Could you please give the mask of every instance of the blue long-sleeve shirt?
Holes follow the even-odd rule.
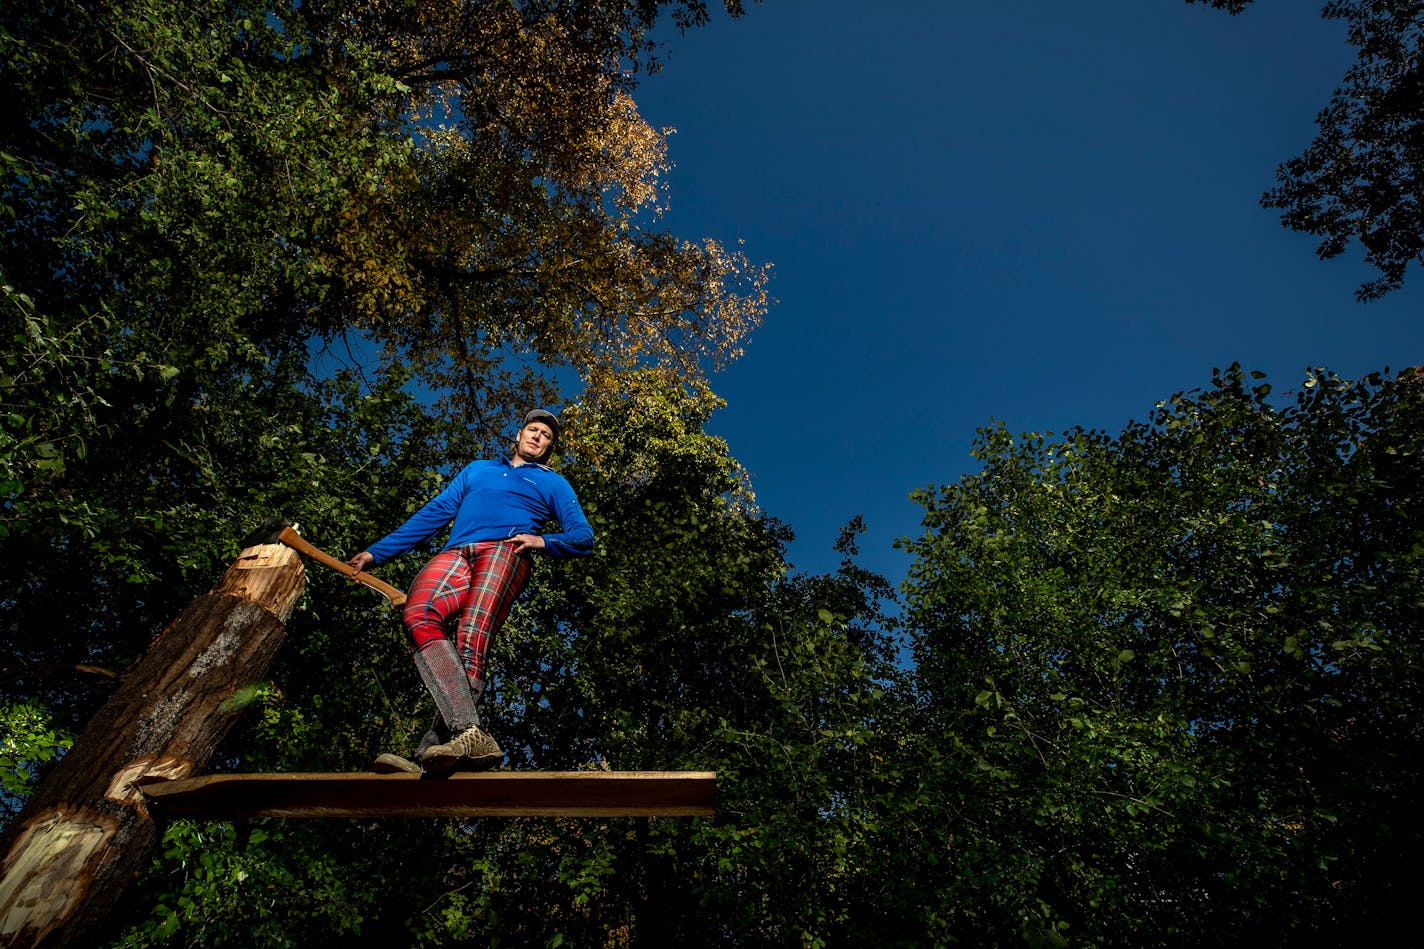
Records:
[[[444,550],[482,541],[501,540],[523,533],[536,534],[549,520],[558,519],[560,532],[543,535],[546,552],[556,556],[581,556],[591,552],[595,536],[570,485],[560,474],[540,464],[513,465],[507,460],[476,460],[461,470],[448,487],[392,532],[367,549],[378,565],[413,548],[453,521]]]

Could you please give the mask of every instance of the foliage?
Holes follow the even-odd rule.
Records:
[[[0,814],[8,823],[34,788],[38,767],[56,758],[70,746],[72,739],[59,734],[51,725],[42,709],[30,702],[7,702],[0,705]]]
[[[363,542],[443,468],[499,443],[515,406],[557,401],[571,369],[589,386],[634,363],[693,378],[732,355],[765,306],[765,271],[737,252],[659,232],[647,213],[664,162],[663,137],[636,116],[625,71],[652,53],[646,34],[665,5],[689,26],[707,15],[702,3],[554,4],[531,3],[175,5],[169,0],[75,1],[56,6],[9,5],[0,16],[7,121],[0,126],[0,331],[11,344],[0,371],[0,565],[0,625],[7,633],[0,680],[16,694],[44,695],[71,722],[83,721],[106,682],[53,673],[82,666],[121,669],[227,562],[235,539],[273,511],[318,529],[323,542]],[[336,517],[353,476],[379,483],[354,523]],[[443,397],[447,412],[426,418],[397,399],[400,389]],[[353,374],[333,382],[332,366],[344,362]],[[385,353],[375,370],[362,365],[373,350]],[[358,410],[357,385],[373,395]]]
[[[1411,924],[1402,899],[1418,882],[1421,707],[1420,554],[1424,552],[1424,387],[1417,372],[1350,383],[1324,372],[1311,373],[1292,404],[1275,405],[1268,385],[1232,366],[1205,391],[1174,396],[1117,436],[1078,430],[1057,440],[984,429],[976,451],[985,470],[945,489],[921,492],[926,532],[907,546],[916,556],[907,591],[921,709],[909,760],[921,765],[927,808],[905,814],[905,834],[921,834],[940,859],[908,902],[921,907],[924,932],[995,944],[1174,943],[1405,938]]]
[[[14,329],[3,362],[6,371],[0,377],[1,408],[7,410],[0,422],[0,478],[6,495],[15,496],[27,485],[64,472],[69,458],[83,463],[95,436],[112,436],[114,419],[102,415],[110,407],[95,376],[119,377],[141,382],[147,373],[161,382],[171,380],[179,370],[146,357],[125,361],[117,359],[112,346],[94,350],[82,341],[88,338],[108,339],[111,325],[99,314],[60,334],[43,313],[36,312],[33,299],[4,284],[0,290],[6,314],[5,327]],[[0,523],[0,537],[29,526],[18,522],[21,511],[31,515],[30,509],[12,507],[9,518]]]
[[[1357,50],[1358,60],[1347,72],[1328,105],[1317,115],[1318,135],[1299,157],[1284,162],[1277,170],[1278,185],[1263,196],[1263,205],[1281,210],[1284,226],[1318,237],[1317,254],[1323,259],[1338,257],[1355,240],[1364,248],[1365,258],[1381,275],[1358,288],[1360,300],[1372,300],[1401,287],[1410,263],[1424,263],[1424,230],[1421,226],[1421,208],[1424,204],[1424,81],[1421,59],[1424,55],[1424,7],[1415,0],[1331,0],[1323,5],[1322,16],[1347,22],[1349,43]],[[1251,0],[1189,0],[1240,13]]]
[[[359,931],[364,914],[377,892],[352,875],[353,865],[338,863],[308,842],[312,835],[299,825],[288,827],[276,822],[254,829],[224,824],[202,825],[184,821],[176,823],[165,833],[163,859],[165,872],[183,882],[170,903],[158,902],[149,909],[155,925],[130,931],[113,945],[133,947],[165,945],[175,935],[195,930],[203,934],[200,940],[189,939],[187,944],[252,945],[291,947],[324,943],[339,944]],[[295,914],[285,903],[285,893],[301,891],[306,904]],[[379,873],[376,867],[366,867],[366,872]]]
[[[642,365],[660,366],[672,382],[726,364],[765,310],[768,270],[712,240],[685,241],[642,224],[657,215],[668,130],[653,130],[637,113],[624,63],[635,66],[652,48],[644,35],[659,11],[656,3],[630,5],[455,2],[422,5],[414,18],[405,4],[358,5],[324,12],[313,26],[323,48],[338,49],[353,42],[369,46],[404,92],[421,147],[409,166],[343,212],[314,252],[337,281],[329,301],[335,328],[360,328],[381,343],[387,362],[410,365],[451,411],[474,422],[486,439],[503,435],[497,419],[519,404],[555,401],[551,366],[573,366],[595,388],[615,370]],[[704,4],[675,4],[679,23],[705,20]]]

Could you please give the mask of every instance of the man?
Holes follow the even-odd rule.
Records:
[[[438,772],[491,767],[501,761],[504,753],[481,725],[476,707],[486,684],[486,659],[491,643],[528,578],[535,550],[554,556],[582,556],[590,552],[595,538],[570,484],[545,464],[562,430],[558,418],[538,408],[524,417],[509,459],[475,461],[463,469],[446,489],[387,536],[347,561],[356,573],[401,555],[451,523],[446,547],[423,567],[409,590],[402,617],[410,636],[415,664],[438,709],[435,721],[422,740],[414,762],[393,754],[381,754],[373,767],[377,772],[416,771]],[[559,533],[539,534],[554,519],[559,523]]]

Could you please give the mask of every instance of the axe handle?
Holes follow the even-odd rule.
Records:
[[[406,601],[407,594],[367,572],[352,573],[350,565],[321,550],[304,539],[291,528],[283,528],[279,538],[282,543],[350,577],[356,581],[378,591],[387,597],[393,607],[402,607]]]

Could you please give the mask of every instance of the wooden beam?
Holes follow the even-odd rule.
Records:
[[[417,774],[325,773],[230,774],[162,781],[141,787],[158,814],[175,817],[230,819],[261,817],[318,818],[378,817],[550,817],[705,816],[714,814],[715,772],[502,772],[458,773],[441,776]]]

